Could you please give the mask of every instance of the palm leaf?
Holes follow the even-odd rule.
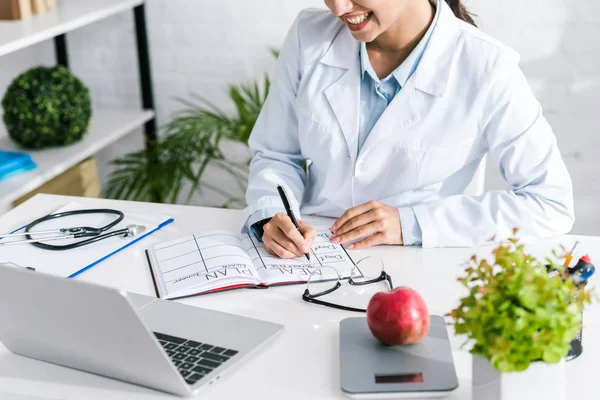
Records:
[[[104,190],[105,197],[143,201],[151,201],[175,203],[181,198],[184,188],[189,189],[184,200],[189,203],[195,193],[207,189],[224,198],[222,207],[244,206],[244,198],[233,196],[221,187],[206,180],[204,175],[208,167],[212,165],[223,170],[242,192],[246,190],[249,160],[242,162],[230,160],[221,149],[223,143],[229,141],[239,142],[247,145],[250,135],[270,90],[270,79],[266,75],[262,82],[229,85],[229,96],[234,105],[235,115],[230,115],[200,94],[193,93],[187,98],[174,98],[184,108],[168,123],[161,128],[164,132],[161,139],[150,145],[149,149],[130,153],[112,161],[113,170]],[[278,58],[279,52],[272,49],[272,54]]]

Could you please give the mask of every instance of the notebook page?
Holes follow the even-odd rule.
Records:
[[[149,252],[150,261],[161,298],[171,298],[200,293],[234,285],[257,285],[260,279],[248,254],[244,251],[242,242],[236,234],[226,231],[215,231],[189,235],[172,241],[161,243],[152,247]]]
[[[311,261],[307,260],[305,256],[292,259],[282,259],[268,253],[264,247],[263,243],[259,241],[251,234],[247,234],[242,240],[246,252],[250,255],[263,284],[279,284],[297,282],[306,282],[313,274],[323,280],[336,279],[335,272],[322,266],[333,266],[342,277],[349,277],[352,269],[355,265],[343,247],[330,241],[331,234],[328,228],[320,226],[317,230],[317,235],[312,245]]]

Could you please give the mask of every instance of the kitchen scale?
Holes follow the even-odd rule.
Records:
[[[430,316],[431,325],[428,334],[418,345],[385,346],[373,336],[369,328],[365,317],[349,318],[342,320],[340,325],[341,390],[350,397],[360,399],[383,399],[433,397],[445,397],[458,387],[458,383],[445,321],[442,316]]]

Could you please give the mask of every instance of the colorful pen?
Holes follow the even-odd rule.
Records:
[[[575,254],[576,253],[579,246],[579,241],[576,241],[572,248],[567,254],[565,261],[563,265],[565,268],[569,268],[569,266],[571,263]]]

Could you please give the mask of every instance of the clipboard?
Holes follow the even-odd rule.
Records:
[[[29,267],[41,272],[68,278],[73,278],[98,264],[117,253],[129,247],[174,221],[172,217],[165,215],[149,215],[132,213],[128,212],[120,223],[111,229],[114,230],[121,229],[131,224],[142,225],[146,226],[146,232],[142,235],[130,238],[112,237],[78,248],[62,251],[53,251],[41,249],[28,244],[23,244],[0,246],[0,262],[9,262],[25,267]],[[55,219],[36,226],[34,230],[56,229],[71,226],[102,226],[114,220],[114,216],[107,214],[84,214]],[[95,208],[72,202],[53,213],[75,210]],[[71,243],[73,242],[58,240],[52,243],[57,245]],[[24,225],[11,233],[24,231]],[[34,220],[42,215],[31,218]]]

